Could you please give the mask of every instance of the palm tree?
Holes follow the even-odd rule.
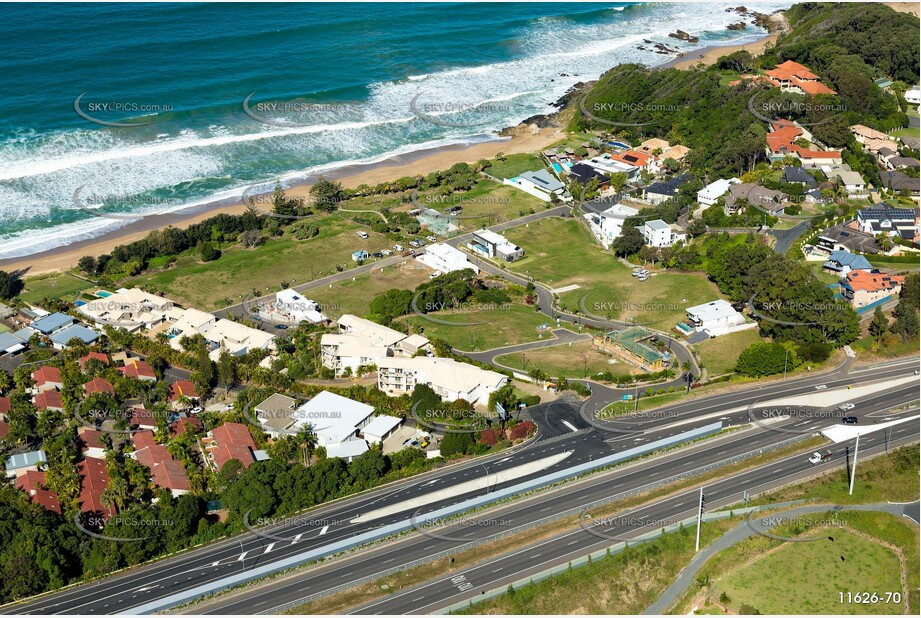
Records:
[[[308,427],[304,427],[296,436],[297,441],[301,444],[304,458],[304,465],[309,465],[310,458],[317,445],[317,435]]]

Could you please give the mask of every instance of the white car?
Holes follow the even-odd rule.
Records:
[[[434,279],[438,277],[441,273],[437,272],[433,272],[435,273],[431,273],[429,276],[430,279]]]
[[[823,390],[827,389],[827,385],[826,385],[822,384],[824,385],[819,385],[815,387],[815,390]]]
[[[400,252],[401,252],[405,249],[404,248],[402,245],[396,244],[393,247],[393,251]]]
[[[384,256],[388,256],[392,255],[392,251],[391,251],[387,249],[384,249],[380,251]]]
[[[356,233],[360,238],[364,239],[368,239],[369,235],[366,232],[362,231],[357,231]]]
[[[430,242],[434,242],[433,243],[437,241],[437,239],[435,236],[431,235],[427,236],[426,235],[426,239]]]

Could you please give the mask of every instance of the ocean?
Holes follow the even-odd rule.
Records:
[[[674,58],[654,52],[644,38],[686,52],[703,46],[745,43],[766,34],[752,25],[740,32],[725,29],[740,17],[725,10],[739,3],[561,3],[443,4],[5,4],[7,34],[0,41],[0,83],[4,114],[0,129],[0,259],[24,256],[98,236],[150,214],[239,197],[248,186],[271,187],[277,179],[288,185],[346,165],[373,162],[422,149],[494,139],[497,131],[544,112],[576,82],[594,79],[617,63],[638,62],[653,66]],[[666,36],[678,28],[701,38],[693,45]],[[787,2],[746,4],[765,13],[790,6]]]

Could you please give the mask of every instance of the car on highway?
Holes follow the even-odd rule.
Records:
[[[858,424],[858,418],[855,416],[850,416],[846,417],[842,417],[842,423],[847,424]]]
[[[815,390],[823,390],[827,389],[827,385],[823,384],[821,385],[817,385],[815,388]]]
[[[829,450],[823,451],[816,451],[810,456],[808,460],[811,464],[815,465],[831,458],[833,453]]]
[[[847,403],[842,404],[837,408],[842,411],[847,411],[851,410],[855,408],[855,404],[849,402]]]

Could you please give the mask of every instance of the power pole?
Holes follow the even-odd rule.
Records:
[[[697,524],[696,540],[695,549],[695,553],[699,552],[700,536],[701,523],[704,506],[704,500],[703,487],[701,487],[700,490],[699,507],[698,511]]]
[[[849,491],[849,495],[852,495],[854,485],[856,470],[858,450],[859,448],[859,439],[860,435],[858,434],[856,438],[855,444],[854,459],[852,467],[850,482]]]

